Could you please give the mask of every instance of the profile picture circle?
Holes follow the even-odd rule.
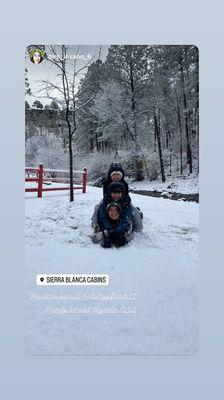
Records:
[[[42,50],[37,48],[33,50],[32,50],[29,52],[30,60],[32,63],[37,64],[41,63],[45,57],[45,53],[44,50]]]

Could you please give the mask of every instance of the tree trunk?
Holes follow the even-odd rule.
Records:
[[[91,128],[90,146],[90,151],[92,152],[94,149],[94,142],[93,138],[94,134],[93,135],[93,131]]]
[[[132,61],[130,61],[130,79],[131,97],[132,114],[133,120],[133,129],[135,140],[136,145],[135,148],[135,152],[136,156],[138,154],[137,137],[137,130],[136,117],[135,115],[136,111],[135,98],[135,94],[134,89],[135,89],[134,85],[133,68]]]
[[[66,120],[68,128],[68,132],[69,156],[69,171],[70,189],[70,202],[74,201],[74,197],[73,178],[73,157],[72,138],[72,129],[69,117],[69,107],[67,103],[66,112]]]
[[[70,202],[74,201],[74,197],[73,178],[73,157],[72,140],[72,135],[70,131],[69,134],[69,163],[70,181]]]
[[[96,145],[97,153],[99,150],[99,144],[98,139],[98,135],[99,134],[95,133],[95,137]]]
[[[155,133],[157,138],[159,154],[160,161],[161,173],[162,178],[162,182],[165,182],[166,180],[164,166],[162,151],[161,142],[161,138],[160,131],[157,120],[156,114],[154,108],[154,117]]]
[[[180,170],[182,176],[183,173],[183,147],[182,130],[182,126],[180,112],[179,104],[177,105],[178,117],[179,132],[180,136]]]
[[[192,154],[190,142],[189,131],[189,122],[188,118],[187,101],[186,94],[184,86],[184,77],[183,70],[182,59],[180,62],[180,66],[182,85],[183,98],[184,106],[184,112],[185,130],[186,135],[187,153],[187,162],[189,166],[189,172],[191,175],[192,171]]]

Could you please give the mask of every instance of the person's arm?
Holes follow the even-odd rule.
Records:
[[[117,235],[125,233],[125,232],[128,228],[132,219],[132,208],[129,206],[128,206],[123,209],[123,213],[120,221],[119,222],[117,226],[114,230],[114,234]]]
[[[108,187],[108,180],[106,179],[103,184],[103,196],[105,197],[107,195]]]
[[[129,187],[127,182],[124,180],[123,182],[125,189],[125,195],[128,195],[129,191]]]
[[[129,195],[130,194],[126,195],[125,195],[123,199],[120,201],[123,208],[124,205],[126,208],[126,206],[130,206],[131,202],[131,199]]]
[[[106,211],[106,206],[104,202],[99,208],[98,215],[98,222],[101,229],[101,230],[105,231],[104,230],[110,231],[113,228],[108,218]]]

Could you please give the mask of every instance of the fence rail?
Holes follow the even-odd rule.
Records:
[[[39,168],[27,167],[25,169],[25,182],[33,182],[37,183],[37,187],[33,188],[25,188],[25,192],[37,192],[37,197],[41,198],[44,191],[52,191],[69,190],[70,181],[69,178],[61,177],[55,176],[57,177],[46,176],[46,174],[51,174],[55,175],[60,174],[69,174],[69,170],[46,169],[44,169],[43,164],[39,164]],[[81,182],[74,182],[73,190],[77,190],[81,189],[82,193],[86,193],[87,175],[87,168],[83,168],[83,170],[77,171],[73,171],[73,180],[75,174],[81,175]],[[49,185],[52,183],[57,183],[68,184],[67,186],[57,187],[44,187],[44,185]],[[32,176],[29,175],[32,174]]]

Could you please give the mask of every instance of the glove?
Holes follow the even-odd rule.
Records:
[[[100,243],[100,242],[103,238],[103,234],[100,230],[100,232],[98,232],[92,235],[92,239],[93,243],[98,244],[96,243]]]
[[[104,248],[111,248],[112,246],[112,244],[110,238],[106,238],[102,241],[101,241],[100,245]]]
[[[104,230],[103,233],[104,238],[109,238],[109,236],[110,236],[108,231],[106,230]]]

